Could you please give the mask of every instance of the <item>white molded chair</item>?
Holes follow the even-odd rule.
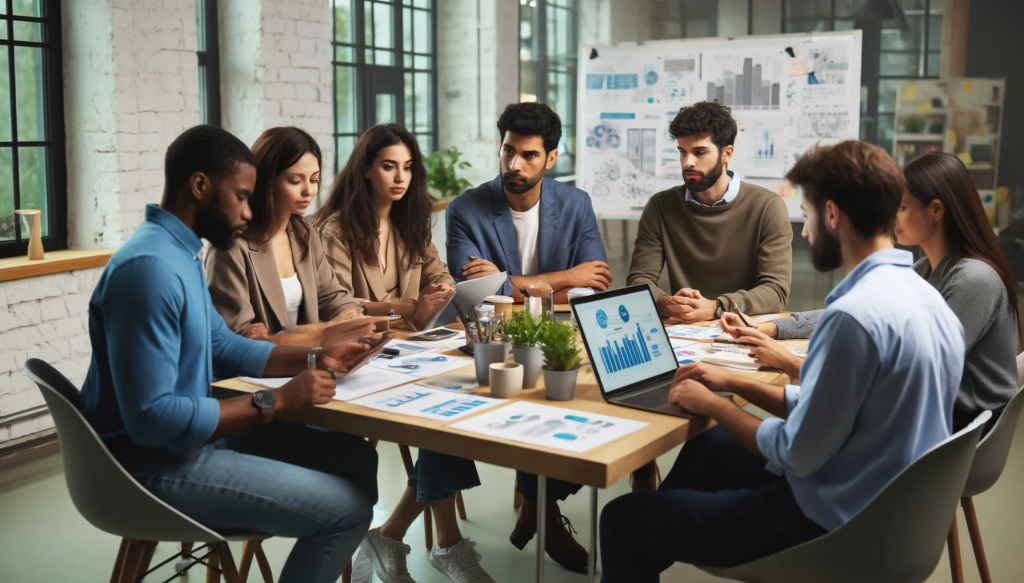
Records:
[[[30,359],[23,364],[25,374],[39,386],[54,420],[62,453],[65,478],[72,501],[82,516],[96,528],[122,538],[111,579],[111,583],[126,583],[141,580],[147,573],[158,541],[194,541],[208,545],[206,554],[194,557],[196,561],[211,568],[207,580],[219,580],[218,563],[227,583],[242,582],[228,546],[227,541],[247,541],[246,550],[253,548],[262,570],[265,560],[252,543],[268,537],[257,533],[242,533],[223,535],[207,528],[163,502],[144,488],[120,465],[78,409],[79,391],[70,381],[48,363],[38,359]],[[269,571],[269,565],[264,573],[265,580],[272,583],[272,579],[265,579]],[[200,552],[198,548],[187,555]]]
[[[752,583],[864,583],[922,583],[929,577],[940,560],[956,505],[964,486],[978,440],[985,424],[991,417],[991,412],[985,411],[969,426],[927,452],[900,473],[863,509],[844,525],[821,537],[761,559],[730,568],[697,566],[703,570],[720,577]]]

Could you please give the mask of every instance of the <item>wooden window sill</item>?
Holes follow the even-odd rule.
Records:
[[[0,281],[6,281],[68,271],[85,268],[105,266],[115,250],[88,250],[69,250],[46,252],[43,260],[30,260],[23,256],[14,258],[0,259]]]

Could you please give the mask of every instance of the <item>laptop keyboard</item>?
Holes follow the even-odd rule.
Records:
[[[632,405],[654,408],[662,407],[668,404],[668,397],[671,390],[671,385],[666,385],[661,387],[638,394],[627,398],[621,399],[621,402],[628,403]]]

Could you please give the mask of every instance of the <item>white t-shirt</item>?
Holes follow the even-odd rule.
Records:
[[[540,206],[539,202],[526,212],[518,212],[510,209],[521,263],[521,275],[536,275],[538,270],[537,245],[539,229],[539,214]]]
[[[284,293],[287,310],[287,318],[290,325],[297,325],[298,312],[302,302],[303,296],[303,290],[296,273],[292,277],[286,278],[281,278],[281,282]]]

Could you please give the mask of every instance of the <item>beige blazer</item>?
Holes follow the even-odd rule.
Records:
[[[359,264],[354,265],[347,247],[340,236],[340,226],[336,220],[329,220],[321,229],[321,234],[323,249],[329,263],[342,286],[351,290],[355,297],[371,301],[381,301],[387,293],[382,273],[378,267]],[[435,245],[430,244],[426,262],[414,265],[407,269],[404,259],[405,247],[400,235],[396,233],[394,239],[396,246],[397,266],[399,270],[398,296],[389,299],[416,300],[423,288],[432,284],[443,284],[454,285],[454,280],[450,275],[446,264],[440,260]]]
[[[286,301],[271,244],[253,242],[239,238],[231,249],[226,251],[211,248],[205,260],[206,275],[213,305],[231,330],[238,333],[251,323],[263,323],[271,334],[276,334],[288,326]],[[363,303],[339,283],[325,257],[319,236],[311,227],[309,249],[305,257],[301,258],[301,248],[289,223],[287,231],[291,244],[294,265],[303,291],[303,299],[299,310],[297,324],[311,324],[333,319],[346,309],[359,307]]]

